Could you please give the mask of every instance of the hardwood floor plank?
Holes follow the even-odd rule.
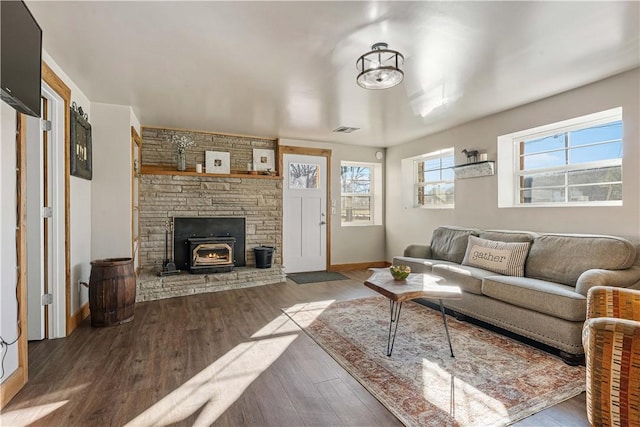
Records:
[[[355,425],[402,426],[402,423],[385,408],[377,406],[373,410],[360,399],[353,389],[340,379],[335,379],[330,381],[315,384],[315,386],[328,402],[331,407],[343,425]]]
[[[218,426],[400,425],[398,420],[310,338],[280,311],[296,304],[318,301],[352,299],[377,295],[362,284],[371,273],[363,271],[343,272],[347,280],[299,285],[292,282],[141,303],[137,304],[134,319],[127,324],[104,328],[92,328],[88,318],[68,338],[29,343],[29,382],[2,411],[2,425],[83,426],[87,425],[120,426],[145,418],[180,426],[211,424]],[[542,426],[547,425],[586,426],[584,394],[516,423],[522,426]]]

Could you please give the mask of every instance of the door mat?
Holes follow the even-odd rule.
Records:
[[[333,281],[344,280],[348,280],[349,278],[339,273],[335,272],[319,271],[314,272],[308,272],[296,273],[288,274],[287,277],[293,281],[298,284],[306,284],[311,283]]]
[[[299,304],[284,310],[286,314],[408,427],[477,426],[505,426],[579,394],[585,391],[585,368],[581,366],[569,366],[557,357],[472,324],[449,318],[448,322],[455,358],[451,357],[440,313],[410,301],[403,304],[392,358],[385,355],[389,328],[389,300],[381,296],[340,302],[322,301]]]

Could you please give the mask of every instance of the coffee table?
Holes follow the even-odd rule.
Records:
[[[405,280],[399,281],[394,280],[388,269],[370,269],[374,274],[363,283],[368,287],[389,299],[390,305],[390,320],[387,347],[387,356],[391,357],[398,327],[403,301],[412,300],[417,298],[438,299],[448,342],[451,353],[451,357],[455,357],[452,348],[442,299],[461,299],[462,295],[459,286],[445,285],[445,278],[430,274],[410,274]]]

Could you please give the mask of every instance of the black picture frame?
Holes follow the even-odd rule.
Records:
[[[70,174],[83,179],[92,180],[92,149],[91,126],[87,119],[87,116],[76,110],[71,107],[70,124]]]

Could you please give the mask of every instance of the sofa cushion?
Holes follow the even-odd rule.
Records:
[[[482,295],[482,279],[491,276],[495,276],[494,272],[489,271],[475,267],[460,265],[452,263],[445,263],[440,261],[434,265],[433,264],[432,273],[445,278],[449,284],[458,286],[465,292],[473,293],[478,295]]]
[[[431,243],[431,248],[432,258],[438,260],[445,260],[461,264],[466,251],[469,235],[478,236],[478,230],[451,226],[443,226],[437,228],[433,233]]]
[[[492,276],[484,278],[482,286],[482,293],[489,297],[521,307],[570,321],[584,321],[586,317],[586,298],[575,291],[574,287],[551,282],[523,277]]]
[[[635,248],[629,241],[618,237],[597,235],[584,235],[542,234],[533,241],[525,267],[525,276],[527,277],[550,281],[571,286],[575,286],[579,276],[584,272],[590,269],[599,269],[616,270],[629,268],[634,262],[636,253]]]
[[[528,251],[530,246],[530,242],[505,242],[488,240],[473,236],[469,236],[467,249],[462,264],[476,267],[502,274],[512,276],[524,276],[524,267]]]
[[[397,256],[393,258],[393,265],[406,265],[410,267],[412,273],[431,273],[433,265],[438,264],[445,264],[458,265],[451,262],[446,261],[429,259],[410,257],[401,256]]]
[[[479,237],[483,239],[490,240],[506,242],[532,242],[539,235],[536,233],[525,231],[497,230],[485,230],[480,232]]]

